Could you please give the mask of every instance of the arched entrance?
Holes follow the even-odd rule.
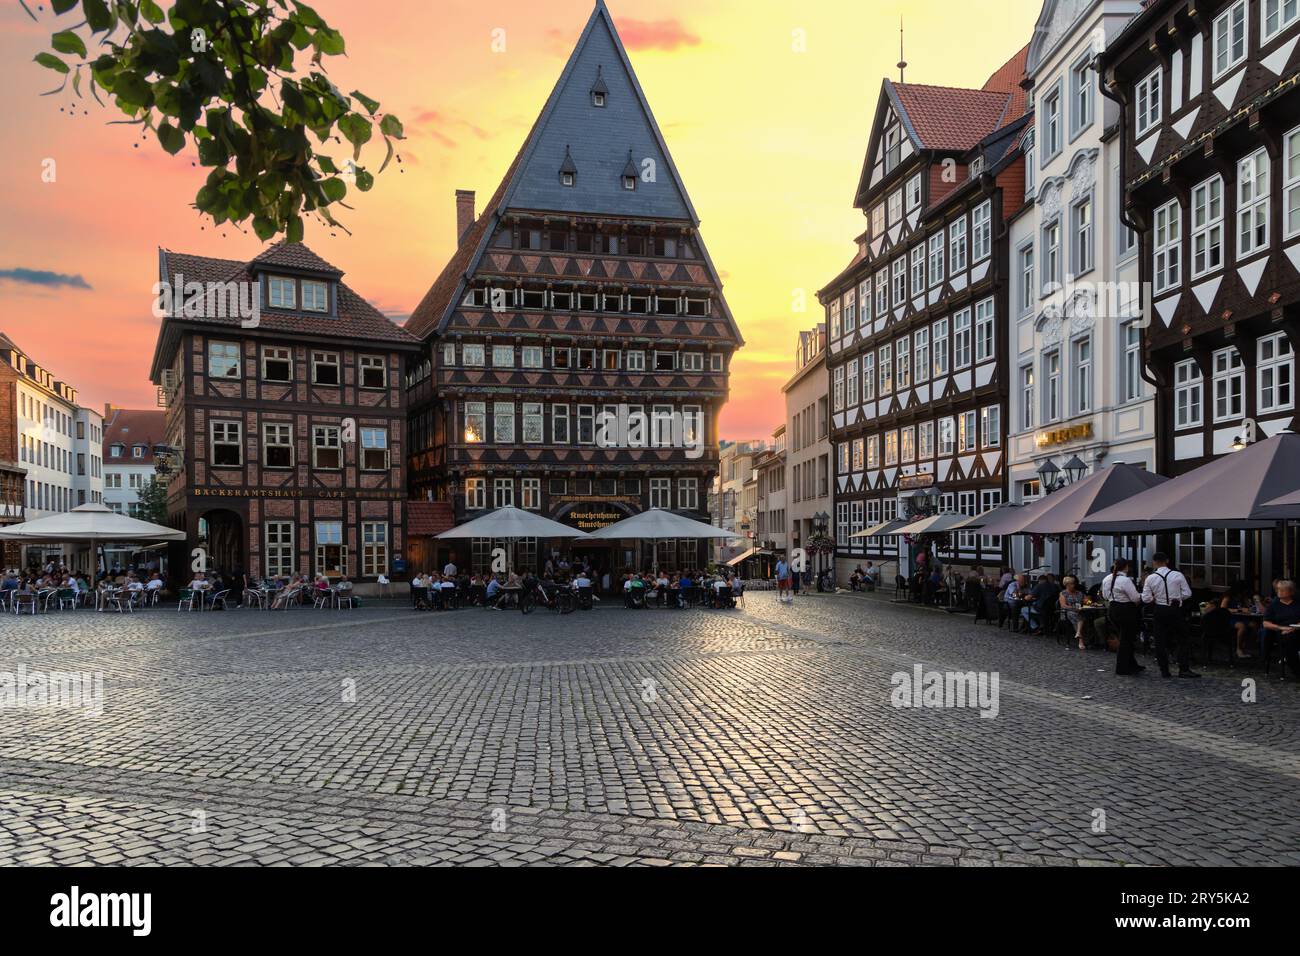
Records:
[[[245,550],[244,522],[240,515],[228,509],[216,509],[203,513],[199,518],[197,532],[197,547],[205,551],[205,569],[207,573],[219,572],[228,575],[234,572],[242,572],[247,570]]]

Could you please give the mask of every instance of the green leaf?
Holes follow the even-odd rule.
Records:
[[[315,45],[319,52],[325,55],[341,55],[345,53],[345,40],[339,32],[329,27],[322,27],[316,31],[314,38]]]
[[[372,174],[361,168],[357,168],[355,172],[355,180],[358,190],[365,192],[370,190],[373,186],[374,178]]]
[[[61,53],[75,53],[83,58],[87,57],[87,49],[81,37],[71,30],[65,30],[53,35],[51,44],[53,49]]]
[[[369,141],[372,135],[372,124],[363,117],[355,113],[348,113],[339,119],[338,124],[339,130],[354,147],[354,158],[359,158],[362,146]]]
[[[157,130],[157,136],[161,145],[169,154],[174,155],[180,151],[185,146],[186,138],[183,132],[169,123],[162,121]]]
[[[78,4],[79,0],[53,0],[51,5],[56,15],[60,15],[70,10]]]
[[[321,187],[326,199],[332,202],[337,202],[345,198],[347,191],[346,183],[342,179],[336,178],[331,178],[321,182]]]
[[[377,112],[380,106],[379,102],[367,96],[359,91],[355,90],[350,95],[360,101],[370,115],[374,116]]]
[[[258,215],[253,218],[253,228],[258,237],[264,241],[271,239],[277,233],[278,229],[276,223],[266,216]]]
[[[110,29],[115,21],[114,15],[110,10],[105,0],[82,0],[82,6],[85,17],[93,32],[102,32]]]
[[[321,154],[317,154],[317,164],[322,172],[328,174],[336,174],[339,172],[338,168],[331,158]]]
[[[286,224],[286,240],[290,243],[302,242],[304,234],[304,226],[301,217],[297,215],[293,215]]]
[[[37,54],[33,60],[41,65],[63,74],[67,74],[71,71],[67,63],[50,53],[43,52]]]
[[[380,127],[383,134],[394,139],[404,139],[404,128],[399,118],[391,114],[387,114],[382,118]]]
[[[140,11],[147,21],[153,24],[157,24],[164,21],[165,16],[161,8],[152,0],[141,0],[140,7]]]
[[[153,100],[153,92],[149,85],[140,74],[130,71],[125,71],[117,74],[113,79],[111,91],[118,100],[120,105],[131,107],[148,106]]]

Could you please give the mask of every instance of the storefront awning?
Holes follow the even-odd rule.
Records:
[[[726,566],[734,567],[751,557],[758,555],[769,555],[773,553],[760,548],[750,548],[750,549],[728,561]]]

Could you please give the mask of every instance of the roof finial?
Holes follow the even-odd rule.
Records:
[[[905,70],[908,65],[905,59],[904,52],[904,34],[903,19],[900,14],[900,60],[897,65],[900,72],[900,83],[905,82]]]

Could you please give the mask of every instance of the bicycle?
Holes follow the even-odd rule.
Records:
[[[540,606],[560,614],[570,614],[577,608],[577,597],[572,588],[562,587],[557,587],[550,593],[538,582],[532,589],[521,594],[519,600],[519,606],[522,613],[526,615],[531,613],[536,607]]]

